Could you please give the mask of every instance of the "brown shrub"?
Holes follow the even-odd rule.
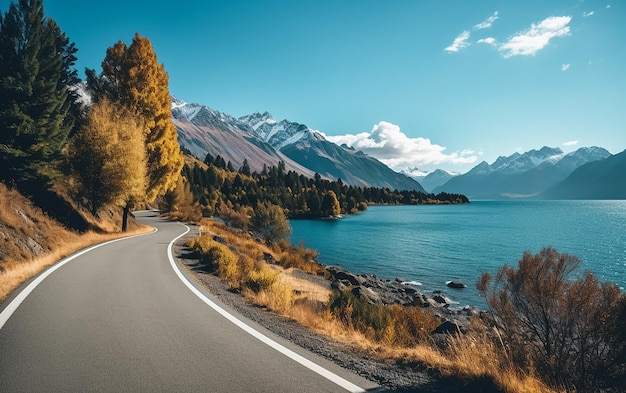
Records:
[[[350,291],[344,291],[334,290],[331,295],[329,302],[329,307],[333,316],[341,321],[347,328],[359,331],[368,338],[382,344],[400,347],[409,347],[425,342],[430,333],[438,324],[438,320],[431,315],[424,313],[421,309],[404,307],[397,305],[387,306],[370,303],[363,299],[358,298]]]
[[[616,336],[624,338],[625,295],[615,285],[598,281],[591,272],[586,272],[577,279],[572,279],[580,261],[574,256],[559,253],[548,246],[535,255],[525,252],[516,269],[505,264],[499,271],[494,282],[490,287],[491,275],[484,273],[478,286],[495,316],[494,323],[503,332],[502,337],[514,363],[523,368],[535,367],[540,376],[551,385],[581,392],[618,389],[624,379],[626,364],[626,342],[614,340]]]

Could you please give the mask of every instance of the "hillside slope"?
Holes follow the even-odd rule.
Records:
[[[48,216],[38,207],[16,190],[9,190],[2,182],[0,184],[0,269],[4,269],[10,265],[27,261],[61,246],[65,243],[75,241],[78,237],[77,233],[69,230]]]
[[[81,249],[104,241],[129,235],[138,231],[146,231],[151,229],[138,226],[134,219],[129,220],[129,233],[121,233],[121,209],[102,209],[97,219],[85,211],[68,202],[56,192],[46,192],[34,199],[40,200],[46,196],[48,207],[45,211],[31,200],[14,189],[10,189],[0,182],[0,301],[23,282],[57,261]],[[62,221],[76,224],[82,229],[78,230],[62,223],[51,214],[57,214]]]

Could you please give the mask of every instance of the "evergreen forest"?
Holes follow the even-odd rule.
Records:
[[[334,181],[324,179],[317,173],[312,179],[291,170],[287,171],[283,162],[279,162],[277,166],[264,167],[260,173],[251,172],[246,159],[241,168],[235,169],[231,163],[219,155],[214,157],[209,153],[205,158],[203,166],[200,162],[188,163],[183,167],[183,175],[188,183],[188,188],[198,202],[205,216],[222,213],[233,208],[236,212],[244,208],[255,208],[260,204],[280,206],[289,218],[310,218],[337,217],[343,214],[352,214],[366,210],[368,205],[375,204],[393,205],[402,204],[445,204],[468,203],[468,199],[464,195],[443,193],[436,195],[413,190],[392,190],[388,188],[362,187],[345,184],[341,179]]]

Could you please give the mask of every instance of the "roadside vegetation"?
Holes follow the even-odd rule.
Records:
[[[614,285],[599,282],[587,271],[579,277],[572,275],[577,264],[576,258],[547,247],[535,256],[526,252],[516,267],[504,266],[493,283],[488,273],[483,276],[479,285],[491,309],[474,317],[467,331],[436,338],[431,334],[441,321],[426,309],[394,305],[388,306],[373,304],[349,291],[331,290],[319,286],[315,289],[294,280],[293,269],[300,269],[321,277],[327,274],[324,267],[316,261],[316,253],[301,246],[294,247],[284,240],[268,243],[253,231],[244,231],[215,220],[203,220],[201,230],[203,234],[187,243],[199,256],[207,271],[217,275],[253,303],[270,309],[318,332],[348,343],[388,362],[428,369],[441,377],[457,380],[469,387],[491,391],[514,392],[618,392],[623,385],[626,372],[626,297]]]
[[[107,210],[101,219],[96,220],[92,217],[84,210],[85,223],[92,227],[87,231],[78,231],[69,229],[52,218],[15,189],[8,189],[4,184],[0,183],[0,301],[6,298],[8,294],[29,278],[38,273],[47,267],[79,250],[88,246],[121,237],[126,235],[115,230],[121,224],[121,214],[116,210]],[[132,225],[129,229],[129,234],[145,233],[153,229]]]

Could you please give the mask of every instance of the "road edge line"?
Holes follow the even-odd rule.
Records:
[[[186,224],[178,223],[188,229],[184,233],[173,239],[169,244],[167,250],[170,264],[176,274],[179,278],[193,294],[210,307],[232,323],[260,341],[312,371],[352,393],[365,393],[366,391],[360,387],[304,357],[289,349],[256,330],[245,323],[218,305],[207,297],[190,282],[182,273],[175,261],[172,252],[173,244],[180,238],[189,233],[191,229]]]
[[[85,254],[97,248],[116,242],[129,239],[140,236],[144,236],[156,233],[158,229],[154,227],[154,231],[111,240],[87,248],[79,251],[59,261],[41,273],[31,282],[13,299],[9,303],[0,313],[0,331],[6,323],[21,304],[34,290],[42,282],[55,271],[76,258]]]

